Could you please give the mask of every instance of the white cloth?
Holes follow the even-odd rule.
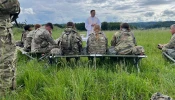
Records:
[[[100,25],[101,28],[101,24],[100,20],[96,17],[90,17],[86,20],[85,25],[85,27],[87,31],[87,35],[86,38],[88,38],[89,34],[93,33],[94,27],[90,26],[93,24],[95,24]]]

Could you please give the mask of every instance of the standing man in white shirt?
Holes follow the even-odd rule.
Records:
[[[91,16],[87,19],[85,23],[85,27],[87,31],[87,35],[86,38],[88,38],[88,37],[92,32],[93,34],[94,28],[95,25],[99,25],[101,28],[101,23],[99,19],[96,17],[95,16],[96,12],[95,14],[95,10],[91,10],[90,12]],[[83,38],[83,40],[84,40],[84,39]]]

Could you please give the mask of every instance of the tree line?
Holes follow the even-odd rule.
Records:
[[[146,29],[155,28],[159,28],[166,27],[166,28],[175,23],[175,21],[166,21],[164,22],[141,22],[133,23],[129,23],[132,30],[133,29]],[[104,30],[119,30],[120,28],[120,24],[122,23],[116,22],[102,22],[101,25],[101,29]],[[75,25],[76,29],[82,31],[86,31],[85,27],[85,23],[75,23]],[[65,28],[66,26],[66,24],[54,24],[54,26],[56,26],[60,28]],[[22,28],[27,24],[25,23],[20,23],[19,22],[18,27]],[[16,23],[15,25],[14,23],[14,27],[17,27]],[[33,27],[35,25],[31,24],[29,24]]]
[[[119,30],[120,28],[120,24],[122,23],[116,22],[102,22],[101,25],[101,29],[104,30]],[[76,23],[75,25],[77,29],[81,31],[85,31],[86,30],[85,27],[85,23]],[[133,25],[129,26],[133,29],[134,27],[135,29],[138,28],[133,26]]]
[[[120,28],[120,24],[122,23],[116,22],[102,22],[101,25],[101,29],[104,30],[119,30]],[[86,31],[85,24],[86,23],[75,23],[75,25],[76,29],[82,31]],[[14,23],[14,27],[17,27],[23,28],[26,24],[24,23],[18,23],[18,26],[15,24]],[[66,24],[53,24],[53,25],[58,27],[61,28],[65,28],[66,26]],[[29,25],[33,27],[35,25],[31,24],[27,24]],[[131,28],[137,28],[135,27],[131,25]]]

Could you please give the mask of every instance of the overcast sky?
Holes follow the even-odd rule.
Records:
[[[19,1],[21,5],[21,12],[18,21],[21,22],[27,21],[27,24],[31,23],[34,24],[39,23],[41,24],[49,22],[56,23],[65,23],[69,21],[78,22],[85,22],[85,21],[90,15],[90,10],[95,9],[96,11],[96,15],[101,21],[101,22],[105,21],[110,22],[137,22],[158,21],[171,21],[175,20],[175,0],[19,0]]]

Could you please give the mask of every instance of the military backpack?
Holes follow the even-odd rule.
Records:
[[[82,40],[80,36],[74,29],[70,28],[66,28],[62,35],[60,40],[61,48],[63,55],[72,55],[81,54],[82,48]]]
[[[106,37],[103,32],[96,33],[99,35],[97,35],[94,33],[90,34],[89,39],[88,37],[87,48],[87,53],[90,54],[106,54],[107,52],[107,48],[108,42]]]

